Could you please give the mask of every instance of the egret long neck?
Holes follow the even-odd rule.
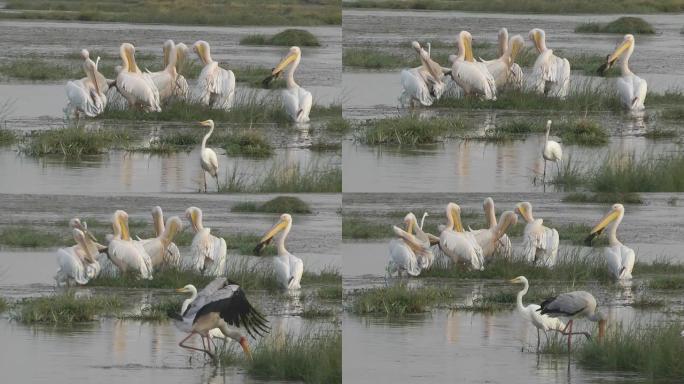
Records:
[[[287,88],[289,89],[298,87],[294,79],[294,74],[296,70],[297,69],[301,59],[301,55],[299,54],[298,54],[289,69],[288,69],[286,82],[287,84]]]
[[[617,229],[623,218],[624,214],[624,212],[620,212],[618,216],[613,223],[611,223],[609,230],[608,237],[610,247],[614,246],[623,244],[617,239]]]
[[[277,247],[278,255],[283,256],[287,254],[287,251],[285,247],[285,241],[291,229],[292,223],[290,222],[289,221],[286,227],[277,241]]]
[[[529,283],[526,279],[524,282],[524,286],[522,290],[518,292],[517,297],[517,307],[519,311],[525,311],[525,308],[522,301],[523,296],[528,292],[529,287]]]
[[[187,308],[197,297],[197,290],[191,288],[191,297],[185,300],[184,301],[182,305],[181,311],[181,315],[183,315],[187,309]]]
[[[202,143],[202,149],[206,148],[206,143],[209,138],[212,134],[214,129],[214,124],[212,124],[211,123],[209,132],[204,136]]]

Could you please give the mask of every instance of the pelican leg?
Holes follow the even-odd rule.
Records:
[[[539,353],[540,343],[540,328],[537,328],[537,353]]]

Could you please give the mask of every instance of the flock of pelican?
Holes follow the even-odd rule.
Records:
[[[544,29],[535,28],[529,31],[528,37],[535,47],[537,55],[531,73],[525,75],[515,60],[524,46],[524,39],[519,34],[509,38],[507,28],[500,28],[498,35],[498,58],[486,61],[480,58],[476,59],[472,49],[472,35],[467,31],[461,31],[457,38],[458,53],[449,56],[450,66],[445,68],[430,58],[430,43],[425,50],[416,40],[411,45],[418,55],[421,65],[415,68],[401,70],[401,82],[403,90],[400,100],[412,107],[416,105],[429,106],[442,97],[447,87],[446,81],[449,78],[462,89],[464,95],[477,97],[486,100],[496,100],[498,93],[510,89],[520,90],[524,87],[526,77],[528,86],[535,92],[550,97],[563,99],[567,97],[569,90],[571,66],[567,59],[556,56],[553,51],[547,47]],[[634,35],[628,34],[598,70],[601,75],[621,58],[621,75],[617,81],[618,96],[626,109],[635,111],[643,110],[647,89],[646,81],[640,78],[630,71],[628,62],[634,49]]]
[[[184,43],[175,44],[171,39],[163,43],[163,70],[156,72],[142,71],[136,63],[134,46],[129,43],[122,43],[119,49],[122,65],[116,66],[116,79],[107,79],[98,70],[100,59],[92,60],[87,49],[82,49],[81,54],[84,61],[83,67],[86,77],[66,83],[66,93],[69,103],[67,108],[72,115],[94,117],[100,115],[109,106],[116,109],[134,109],[150,112],[160,112],[164,106],[175,100],[188,100],[215,109],[230,110],[235,103],[236,79],[233,71],[221,67],[218,62],[212,59],[210,44],[202,40],[193,43],[192,48],[203,66],[195,86],[191,89],[185,77],[177,71],[187,56],[188,48]],[[313,101],[311,93],[298,85],[293,78],[301,59],[301,51],[299,47],[291,47],[287,54],[273,69],[263,84],[267,85],[271,80],[280,76],[286,71],[286,88],[282,93],[283,107],[294,122],[308,122]]]
[[[451,202],[446,205],[447,224],[439,226],[439,236],[425,232],[423,225],[427,212],[423,217],[422,224],[418,225],[416,216],[409,212],[404,219],[405,228],[392,226],[396,237],[389,242],[389,259],[387,270],[389,274],[417,276],[424,270],[429,270],[434,264],[460,266],[473,270],[484,270],[487,263],[497,258],[510,259],[514,257],[512,244],[505,232],[518,222],[518,214],[526,222],[519,257],[531,264],[551,268],[555,265],[559,246],[559,235],[556,229],[545,226],[542,219],[533,217],[532,203],[524,202],[517,203],[514,211],[504,211],[497,223],[494,203],[491,198],[485,198],[483,205],[486,222],[485,228],[476,230],[470,229],[466,230],[461,220],[461,208],[455,203]],[[608,227],[608,245],[603,251],[611,276],[618,280],[631,279],[635,258],[634,251],[617,240],[617,229],[624,216],[624,206],[616,203],[596,226],[592,228],[586,239],[587,245]]]

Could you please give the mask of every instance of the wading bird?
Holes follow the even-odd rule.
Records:
[[[616,279],[631,279],[635,260],[635,254],[633,250],[620,242],[617,238],[617,229],[621,222],[624,216],[624,206],[621,204],[614,204],[611,209],[591,231],[585,241],[589,246],[594,238],[601,234],[606,227],[610,225],[608,232],[609,245],[604,248],[604,253],[610,273]]]
[[[72,281],[80,285],[88,284],[89,280],[96,277],[99,271],[99,265],[95,259],[95,255],[91,254],[88,250],[83,232],[78,229],[74,228],[73,235],[76,245],[66,248],[60,248],[57,252],[57,260],[58,268],[55,277],[58,286],[62,284],[71,285]]]
[[[545,181],[547,161],[555,162],[557,166],[557,171],[559,175],[560,173],[559,163],[562,161],[562,149],[561,145],[557,142],[549,139],[550,132],[552,121],[548,119],[547,123],[545,137],[545,143],[542,151],[542,155],[544,160],[544,169],[543,180]]]
[[[201,209],[194,207],[189,207],[185,212],[186,217],[190,222],[195,234],[191,245],[192,261],[192,265],[195,271],[204,275],[213,276],[218,276],[225,273],[226,263],[227,246],[225,240],[219,237],[213,236],[210,229],[203,226],[203,215]]]
[[[516,302],[517,300],[517,309],[523,318],[528,321],[537,328],[537,351],[539,350],[540,342],[540,330],[544,332],[548,342],[547,330],[562,331],[565,329],[565,324],[559,319],[544,315],[539,312],[541,307],[536,304],[530,304],[524,307],[522,300],[524,296],[529,290],[529,283],[526,277],[520,276],[509,281],[510,283],[517,284],[525,284],[522,290],[518,292]]]
[[[240,344],[247,358],[251,360],[251,354],[248,340],[244,333],[254,338],[255,334],[259,336],[269,332],[268,320],[253,307],[247,299],[245,293],[239,285],[228,281],[225,277],[219,277],[207,285],[197,296],[194,300],[188,303],[181,315],[173,314],[179,328],[189,333],[179,344],[180,347],[206,353],[213,359],[214,355],[211,351],[211,331],[218,328],[222,334]],[[199,334],[204,345],[207,338],[207,345],[202,349],[183,344],[195,334]],[[193,292],[186,287],[176,290],[180,292]]]
[[[282,93],[283,105],[287,113],[295,123],[304,123],[309,121],[309,115],[313,101],[311,93],[298,85],[295,81],[294,74],[298,67],[301,59],[301,49],[296,46],[292,46],[288,53],[272,71],[271,75],[262,82],[266,87],[274,79],[280,76],[285,69],[289,66],[286,76],[286,88]]]
[[[206,174],[207,172],[216,180],[217,188],[217,192],[219,191],[218,170],[219,167],[217,153],[212,149],[206,147],[207,141],[212,134],[215,126],[213,120],[209,119],[201,122],[199,124],[206,127],[210,127],[208,133],[204,136],[201,144],[200,157],[200,164],[203,171],[204,191],[206,194],[207,190]]]
[[[621,75],[617,80],[618,95],[623,106],[628,109],[634,111],[639,111],[644,109],[644,103],[647,93],[647,82],[633,73],[629,68],[629,59],[634,51],[635,43],[634,35],[627,34],[612,54],[608,55],[606,63],[599,68],[598,72],[602,75],[621,57]]]
[[[300,283],[303,273],[304,268],[303,261],[286,250],[285,245],[285,241],[292,227],[292,218],[290,214],[282,214],[279,220],[260,240],[255,249],[255,253],[259,254],[264,247],[267,246],[278,233],[283,232],[277,240],[277,255],[274,259],[274,268],[278,282],[283,289],[300,289]]]
[[[176,65],[178,56],[176,47],[173,40],[166,40],[163,45],[163,63],[164,67],[161,71],[150,73],[150,75],[154,83],[158,90],[161,103],[166,103],[172,98],[177,96],[182,93],[182,90],[177,89],[183,84],[178,82],[178,74]],[[185,85],[187,88],[187,81]]]
[[[150,257],[153,268],[156,269],[173,266],[179,266],[180,262],[180,255],[177,247],[173,242],[173,238],[182,230],[182,223],[180,218],[176,216],[170,217],[164,226],[161,208],[157,206],[153,210],[152,214],[155,221],[155,230],[157,233],[156,237],[150,239],[140,240],[143,247]],[[161,220],[161,227],[156,223]]]
[[[542,302],[538,311],[543,315],[547,315],[554,318],[565,317],[569,319],[568,323],[561,333],[568,336],[568,350],[571,351],[571,338],[573,334],[583,334],[588,338],[592,337],[586,332],[572,332],[573,319],[586,318],[591,321],[598,322],[599,329],[598,336],[599,341],[601,341],[605,333],[607,318],[604,314],[597,310],[597,301],[591,293],[584,291],[572,291],[574,292],[565,293],[547,299]]]
[[[88,229],[85,221],[82,222],[79,218],[72,218],[69,223],[71,228],[76,228],[83,232],[85,236],[85,244],[88,249],[89,254],[95,255],[98,271],[96,277],[99,276],[113,277],[118,275],[119,271],[117,267],[110,259],[107,253],[107,246],[100,244],[94,236]]]
[[[84,49],[81,52],[81,56],[84,60],[83,67],[86,77],[79,80],[74,80],[67,82],[65,89],[69,103],[67,108],[77,116],[83,114],[89,117],[94,117],[104,112],[107,102],[107,98],[105,94],[108,88],[105,77],[101,75],[97,69],[97,64],[90,59],[88,50]]]
[[[460,216],[460,207],[454,203],[448,203],[446,210],[447,219],[448,223],[445,229],[440,233],[440,247],[443,252],[451,258],[454,263],[462,263],[467,265],[476,270],[484,270],[484,262],[483,251],[472,233],[464,231]]]
[[[150,112],[161,112],[159,92],[152,79],[150,74],[141,72],[135,61],[135,49],[133,45],[129,43],[123,43],[120,47],[120,53],[123,65],[116,78],[116,87],[119,92],[128,102],[129,108],[138,108]]]
[[[531,76],[533,87],[539,93],[554,97],[565,98],[569,92],[570,70],[570,64],[567,59],[558,57],[553,54],[553,50],[547,48],[545,41],[545,32],[541,29],[535,28],[529,31],[529,37],[533,42],[539,54],[535,62]]]
[[[118,210],[113,214],[112,223],[114,234],[107,248],[107,255],[114,265],[116,265],[121,273],[125,273],[128,271],[134,271],[139,273],[142,278],[152,280],[152,268],[150,256],[147,253],[142,245],[139,241],[132,241],[129,234],[128,221],[128,214],[122,210]]]
[[[390,275],[396,273],[400,278],[403,271],[411,276],[418,276],[422,270],[430,268],[434,260],[434,256],[431,249],[429,240],[427,236],[417,224],[417,219],[413,213],[408,213],[403,220],[406,227],[406,232],[397,226],[393,226],[393,230],[397,238],[391,240],[389,246],[390,258],[387,269]],[[415,229],[416,235],[413,234]]]
[[[189,48],[183,43],[179,43],[175,45],[176,49],[176,68],[177,72],[176,85],[174,97],[178,99],[183,100],[187,99],[189,91],[189,87],[188,83],[186,79],[182,74],[186,69],[187,64],[187,59]],[[164,64],[166,65],[166,60]]]
[[[527,223],[524,230],[523,251],[526,260],[531,263],[552,267],[555,263],[558,251],[559,241],[559,236],[557,230],[543,226],[543,219],[534,219],[532,212],[532,205],[528,202],[521,202],[516,205],[516,212],[522,216]]]
[[[401,82],[403,89],[401,97],[402,102],[408,101],[409,106],[413,107],[415,101],[424,106],[430,106],[433,102],[441,97],[445,89],[444,74],[440,65],[436,63],[430,58],[429,53],[422,48],[418,42],[413,41],[412,46],[418,54],[421,62],[421,66],[409,69],[403,69],[401,72]]]
[[[191,284],[188,284],[183,287],[175,290],[176,292],[183,293],[190,293],[191,297],[183,301],[180,312],[181,316],[185,313],[189,305],[196,300],[198,296],[198,292],[195,286]],[[219,328],[214,328],[208,331],[208,336],[211,338],[225,339],[226,336],[223,333]],[[204,292],[209,288],[212,289],[211,283],[210,282],[202,291],[203,298],[209,295]],[[224,278],[218,278],[214,280],[217,281],[221,280],[222,284]],[[213,289],[211,293],[216,292]]]
[[[494,79],[484,63],[475,61],[473,56],[472,47],[472,37],[470,33],[466,31],[462,31],[459,35],[458,40],[458,55],[450,55],[450,61],[452,62],[451,77],[463,90],[466,95],[475,95],[480,97],[485,100],[496,100],[496,84]]]
[[[497,221],[494,203],[492,197],[487,197],[483,203],[483,208],[486,220],[484,229],[474,230],[469,231],[474,234],[479,244],[481,245],[485,259],[492,257],[502,257],[507,259],[511,257],[512,253],[512,247],[510,239],[505,232],[513,225],[517,224],[517,216],[509,217],[510,222],[505,224],[507,228],[503,229],[503,233],[494,244],[490,243],[493,238],[499,236],[497,229],[499,225]],[[502,213],[502,222],[504,217]]]
[[[518,54],[524,45],[524,40],[521,35],[516,35],[511,38],[509,43],[507,28],[501,28],[498,33],[499,51],[499,57],[493,60],[485,61],[484,62],[494,79],[497,90],[500,90],[508,86],[518,89],[522,87],[523,77],[523,73],[519,65],[515,63]]]
[[[193,44],[193,49],[202,62],[204,66],[198,78],[194,93],[194,97],[202,104],[211,107],[209,108],[228,110],[233,107],[235,95],[235,76],[233,71],[221,68],[218,63],[211,58],[210,49],[210,45],[205,41],[200,40]]]

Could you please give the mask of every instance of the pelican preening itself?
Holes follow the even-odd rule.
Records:
[[[387,269],[390,275],[396,273],[400,278],[403,272],[411,276],[418,276],[423,269],[429,269],[434,261],[434,257],[428,236],[422,230],[418,225],[416,216],[412,213],[408,213],[403,220],[406,227],[406,232],[397,226],[393,226],[393,230],[397,238],[390,240],[389,247],[390,258]],[[415,230],[416,234],[412,234]]]
[[[490,259],[498,255],[505,258],[509,258],[512,251],[510,241],[506,235],[506,232],[509,228],[517,223],[517,215],[511,211],[506,211],[502,213],[501,218],[498,223],[494,220],[489,219],[490,225],[488,228],[482,229],[475,231],[471,231],[482,250],[482,253],[485,260]],[[490,203],[493,205],[493,201]]]
[[[194,293],[192,302],[187,300],[188,305],[183,305],[184,309],[180,315],[173,315],[179,328],[190,334],[178,343],[181,347],[206,353],[213,359],[214,355],[211,351],[212,340],[211,335],[212,330],[219,329],[223,335],[239,343],[248,359],[252,359],[249,344],[246,334],[252,337],[256,335],[261,336],[269,331],[268,320],[252,306],[246,297],[245,293],[239,285],[228,281],[225,277],[219,277],[212,281],[195,297]],[[205,347],[201,349],[184,344],[193,334],[199,334]],[[196,292],[197,291],[186,286],[177,290],[179,292]]]
[[[460,216],[460,207],[454,203],[449,203],[446,208],[446,214],[448,223],[446,227],[440,234],[440,247],[444,253],[450,257],[454,263],[460,263],[468,266],[475,270],[484,270],[484,261],[483,250],[472,233],[464,231]]]
[[[153,207],[152,214],[155,226],[156,237],[140,241],[142,246],[150,257],[153,269],[158,269],[167,266],[180,266],[180,254],[178,249],[173,242],[173,238],[182,230],[182,223],[180,218],[176,216],[169,218],[165,225],[163,221],[163,216],[160,206]]]
[[[401,82],[403,89],[402,100],[407,101],[411,107],[416,101],[424,106],[430,106],[433,102],[441,97],[445,89],[444,74],[440,65],[436,63],[430,58],[430,54],[423,49],[418,42],[413,41],[412,46],[417,52],[422,65],[416,68],[401,70]]]
[[[543,225],[543,219],[534,219],[532,212],[532,205],[528,202],[521,202],[516,205],[516,212],[520,214],[527,223],[524,230],[523,249],[523,254],[526,260],[531,263],[543,265],[550,267],[554,265],[557,256],[559,243],[559,236],[557,230],[549,228]]]
[[[461,87],[466,95],[474,95],[480,97],[485,100],[496,100],[497,89],[495,80],[487,68],[485,63],[475,61],[473,56],[472,47],[472,36],[468,31],[463,31],[459,33],[458,42],[458,55],[451,55],[450,59],[452,63],[451,76],[454,81]]]
[[[76,245],[66,248],[60,248],[57,253],[57,257],[58,269],[55,278],[57,285],[65,284],[69,285],[73,282],[80,285],[85,285],[99,273],[99,264],[95,259],[95,255],[90,252],[86,242],[86,237],[80,229],[73,228],[73,235]]]
[[[123,43],[120,47],[120,54],[122,61],[122,69],[118,74],[116,80],[116,85],[117,89],[128,102],[130,108],[136,108],[151,112],[161,112],[159,92],[150,74],[141,72],[135,61],[135,47],[129,43]]]
[[[97,63],[90,59],[88,50],[84,49],[81,52],[81,56],[84,60],[83,67],[86,77],[79,80],[74,80],[67,82],[65,89],[69,102],[68,109],[77,115],[83,114],[89,117],[94,117],[104,112],[107,102],[106,92],[108,88],[105,78],[98,72]]]
[[[235,91],[235,76],[233,71],[221,68],[218,63],[212,59],[210,51],[210,45],[205,41],[200,40],[193,44],[193,50],[202,62],[204,66],[200,74],[195,88],[194,97],[202,104],[217,109],[229,110],[234,105]]]
[[[295,123],[302,123],[309,122],[309,115],[313,103],[312,94],[308,91],[301,87],[295,82],[294,75],[299,65],[301,58],[301,48],[294,46],[290,48],[288,53],[273,69],[270,76],[263,81],[264,85],[268,86],[271,80],[280,76],[285,69],[289,67],[286,74],[286,88],[282,93],[283,105],[287,113]]]
[[[626,34],[621,42],[612,54],[608,55],[606,63],[601,66],[598,71],[601,75],[615,63],[619,59],[621,59],[620,70],[621,68],[621,75],[617,80],[618,95],[623,106],[628,109],[634,111],[639,111],[644,109],[644,103],[647,93],[647,82],[633,73],[629,68],[629,59],[634,51],[635,43],[634,35]]]
[[[556,163],[557,167],[558,174],[560,174],[560,168],[559,164],[562,160],[562,149],[561,145],[557,142],[549,139],[550,132],[552,121],[548,119],[547,123],[545,137],[545,141],[544,146],[542,150],[542,156],[544,160],[544,167],[543,180],[545,180],[546,172],[546,162],[551,161]]]
[[[515,284],[525,284],[522,290],[518,292],[516,300],[517,309],[523,318],[537,328],[537,350],[539,350],[540,340],[540,331],[543,331],[548,338],[547,331],[551,330],[556,331],[563,331],[565,328],[565,324],[559,319],[540,313],[540,306],[536,304],[530,304],[524,307],[522,300],[524,296],[529,291],[529,283],[526,277],[522,276],[518,276],[508,282]]]
[[[112,262],[119,269],[122,274],[128,271],[138,272],[141,278],[152,280],[152,264],[151,259],[140,241],[132,241],[129,233],[128,222],[128,214],[121,210],[117,210],[112,217],[112,223],[114,234],[107,248],[107,254]]]
[[[203,138],[200,151],[200,164],[203,171],[204,188],[205,194],[207,190],[206,174],[207,172],[216,180],[217,192],[219,191],[218,170],[219,167],[217,153],[212,149],[206,147],[207,141],[212,134],[215,126],[213,120],[209,119],[210,120],[203,121],[198,124],[210,128],[207,134]]]
[[[570,75],[570,64],[568,60],[554,55],[552,50],[547,48],[545,40],[545,33],[543,29],[535,28],[529,31],[529,37],[533,42],[539,54],[535,62],[531,76],[533,87],[539,93],[554,97],[564,98],[568,95]]]
[[[299,258],[291,254],[285,247],[285,241],[292,227],[292,216],[289,214],[282,214],[279,220],[260,240],[255,249],[255,253],[259,254],[264,247],[270,243],[275,236],[282,232],[277,241],[277,255],[273,260],[276,277],[280,286],[284,289],[300,289],[300,284],[304,269],[303,261]]]
[[[608,235],[609,243],[607,247],[604,247],[604,253],[609,270],[612,276],[617,280],[628,279],[632,279],[632,272],[635,261],[635,254],[633,250],[620,242],[617,238],[617,229],[621,222],[624,216],[624,206],[621,204],[614,204],[611,209],[591,231],[589,236],[586,238],[586,242],[589,246],[593,238],[601,234],[606,227],[610,226],[608,229]]]
[[[588,338],[592,337],[586,332],[572,332],[573,320],[579,318],[586,318],[591,321],[598,322],[599,329],[598,336],[600,342],[605,333],[607,318],[604,314],[597,310],[597,301],[591,293],[584,291],[574,291],[567,293],[561,294],[555,297],[548,298],[542,302],[537,310],[543,315],[547,315],[554,318],[565,317],[569,319],[568,323],[561,333],[568,336],[568,350],[571,351],[571,339],[573,334],[583,334]]]
[[[507,86],[509,86],[520,89],[523,83],[523,72],[519,65],[515,63],[515,59],[524,45],[524,40],[521,35],[516,35],[511,38],[509,43],[507,28],[500,28],[498,36],[499,46],[499,57],[493,60],[484,61],[488,70],[494,78],[497,89],[502,89]]]
[[[213,236],[210,229],[203,226],[203,215],[202,210],[196,207],[189,207],[185,212],[187,218],[190,222],[195,234],[191,245],[192,261],[192,265],[196,272],[210,276],[219,276],[224,274],[226,269],[226,262],[227,246],[225,240],[219,237]]]
[[[150,75],[155,85],[158,90],[160,102],[164,103],[175,97],[182,95],[187,92],[187,82],[183,83],[185,79],[179,82],[179,75],[177,69],[177,61],[178,57],[176,45],[174,44],[173,40],[166,40],[163,45],[163,63],[164,67],[161,71],[150,73]],[[185,85],[185,90],[181,89]]]

